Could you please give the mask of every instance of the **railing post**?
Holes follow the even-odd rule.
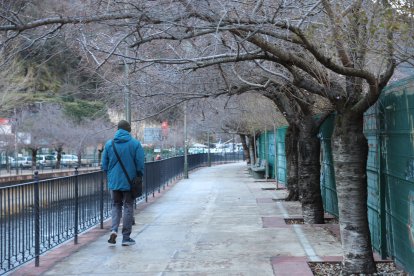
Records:
[[[208,131],[208,138],[207,136],[208,140],[208,153],[207,151],[208,157],[208,167],[211,167],[211,163],[210,148],[210,131]]]
[[[40,261],[40,210],[39,189],[39,182],[38,171],[35,171],[34,174],[35,183],[34,190],[34,211],[35,219],[34,217],[35,243],[35,267],[39,267]]]
[[[78,203],[79,205],[78,192],[78,167],[75,167],[75,206],[74,225],[74,244],[78,244],[78,220],[79,208]]]
[[[186,101],[184,108],[184,174],[183,178],[186,179],[188,179],[188,149],[187,130],[187,103]]]
[[[147,168],[145,165],[144,169],[143,182],[144,188],[143,186],[145,193],[145,202],[148,202],[148,195],[147,182],[148,184],[147,179]]]
[[[101,171],[101,175],[100,192],[100,229],[103,229],[104,217],[104,171]]]
[[[156,162],[156,166],[158,167],[158,170],[161,174],[160,179],[159,177],[160,182],[158,184],[158,193],[161,193],[161,187],[163,184],[163,179],[162,175],[163,177],[162,167],[160,168],[161,165],[159,164],[162,162]]]

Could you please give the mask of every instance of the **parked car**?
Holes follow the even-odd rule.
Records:
[[[32,166],[32,157],[30,156],[20,156],[22,157],[17,157],[16,161],[12,163],[12,167],[16,167],[17,166],[22,169],[27,168],[31,168]]]
[[[61,166],[68,167],[73,167],[77,165],[78,163],[78,157],[77,155],[65,154],[61,156]]]
[[[10,166],[12,166],[14,162],[14,158],[10,156],[7,156],[8,161],[7,159],[6,161],[6,157],[2,156],[0,156],[0,167],[6,167],[7,163]]]
[[[81,165],[85,167],[91,167],[93,163],[94,160],[92,159],[86,158],[82,158],[81,161]]]
[[[56,162],[57,162],[56,156],[52,155],[40,155],[36,156],[36,163],[37,167],[42,168],[48,167],[53,168],[56,166]]]

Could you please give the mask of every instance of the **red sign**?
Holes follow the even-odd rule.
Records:
[[[163,137],[167,137],[168,135],[168,130],[169,126],[167,121],[163,121],[161,125],[162,131],[162,135]]]
[[[0,118],[0,125],[5,125],[9,123],[9,119],[5,118]]]

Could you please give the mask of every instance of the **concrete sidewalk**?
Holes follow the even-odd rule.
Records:
[[[109,235],[109,226],[107,222],[104,230],[94,229],[80,236],[78,245],[67,243],[41,257],[39,269],[34,267],[34,263],[30,263],[11,274],[16,275],[200,275],[301,275],[313,275],[307,265],[306,261],[341,260],[340,242],[327,230],[330,226],[316,225],[285,225],[284,217],[302,217],[299,202],[274,201],[286,197],[286,190],[272,190],[276,183],[255,180],[247,174],[245,162],[200,169],[191,173],[189,179],[182,180],[170,187],[148,203],[140,205],[135,214],[136,222],[131,236],[138,244],[128,247],[122,247],[120,243],[122,238],[118,237],[117,246],[109,246],[107,242]]]

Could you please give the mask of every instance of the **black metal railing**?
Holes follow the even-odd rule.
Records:
[[[0,276],[35,258],[35,266],[39,265],[39,258],[41,254],[66,241],[73,238],[76,245],[78,238],[78,234],[96,225],[103,227],[104,220],[110,217],[111,207],[110,195],[106,183],[106,178],[102,171],[80,174],[76,168],[72,176],[43,180],[39,180],[36,172],[33,182],[8,186],[0,188]],[[172,182],[183,176],[184,166],[184,157],[180,156],[163,160],[146,163],[144,179],[145,192],[136,202],[147,200],[150,195],[154,196]],[[217,164],[242,160],[242,154],[210,154],[211,164]],[[188,155],[188,164],[190,170],[206,165],[208,161],[207,154]]]
[[[110,208],[110,200],[108,191],[104,183],[103,172],[99,171],[92,173],[78,175],[77,169],[73,176],[57,178],[39,181],[35,172],[35,181],[27,183],[0,188],[0,275],[34,258],[38,264],[40,254],[72,238],[77,241],[77,234],[97,224],[109,216]]]

